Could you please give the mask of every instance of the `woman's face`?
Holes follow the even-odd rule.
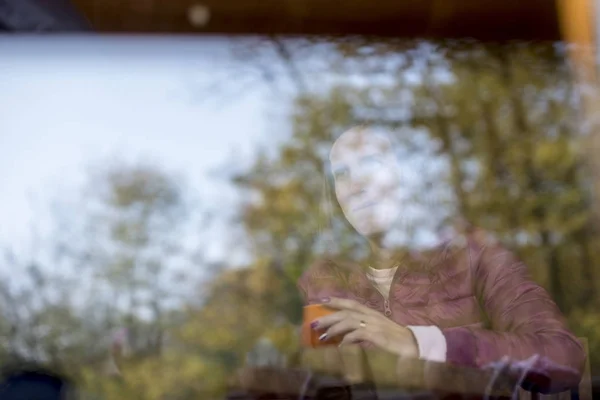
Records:
[[[346,218],[359,233],[367,237],[389,231],[400,215],[400,206],[398,197],[399,179],[399,171],[397,159],[393,152],[392,144],[385,136],[363,129],[351,129],[338,138],[333,145],[330,154],[330,162],[335,184],[335,190],[336,196]]]

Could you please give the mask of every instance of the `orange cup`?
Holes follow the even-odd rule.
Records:
[[[322,304],[313,304],[304,306],[303,311],[302,340],[302,345],[305,347],[311,347],[313,348],[340,344],[342,336],[333,337],[324,341],[320,341],[319,338],[326,330],[315,330],[311,328],[310,324],[315,320],[324,316],[337,312],[336,310],[329,308]]]

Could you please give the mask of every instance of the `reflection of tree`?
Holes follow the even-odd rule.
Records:
[[[174,300],[174,296],[177,292],[174,288],[177,284],[176,268],[183,251],[183,244],[181,239],[183,224],[189,216],[183,192],[178,181],[154,166],[130,166],[118,164],[108,169],[99,171],[98,176],[92,176],[92,198],[87,201],[90,214],[85,228],[90,235],[86,251],[89,266],[93,271],[95,282],[109,294],[111,301],[110,307],[114,315],[121,315],[122,320],[112,321],[116,326],[127,326],[132,346],[160,352],[164,333],[165,313]],[[152,322],[145,335],[139,332],[138,318]]]
[[[418,229],[433,230],[459,216],[494,232],[523,256],[537,280],[546,285],[575,323],[576,332],[589,338],[592,349],[599,349],[598,314],[591,311],[599,299],[594,288],[600,261],[593,251],[599,236],[590,218],[589,179],[578,151],[587,132],[578,123],[578,103],[582,88],[574,85],[559,46],[524,44],[500,47],[468,43],[385,42],[358,38],[320,41],[292,41],[269,38],[244,51],[259,58],[266,45],[271,58],[257,66],[259,73],[248,80],[284,76],[298,82],[290,119],[292,134],[273,152],[259,152],[252,168],[233,178],[242,199],[234,224],[243,229],[251,250],[244,264],[220,271],[191,297],[177,296],[183,284],[171,266],[180,263],[187,268],[178,276],[189,279],[181,230],[188,218],[185,189],[169,174],[153,166],[118,165],[91,176],[86,213],[67,213],[64,225],[75,229],[76,235],[52,237],[46,247],[57,250],[74,273],[71,280],[50,272],[53,259],[6,259],[2,265],[27,268],[25,288],[13,287],[0,279],[0,357],[35,358],[46,363],[74,366],[101,364],[107,358],[113,328],[127,328],[127,334],[114,353],[123,381],[108,381],[91,367],[79,370],[90,388],[111,398],[160,398],[166,393],[181,399],[220,395],[227,375],[244,362],[247,352],[266,339],[288,357],[297,350],[297,328],[301,318],[301,300],[296,289],[296,278],[325,250],[350,258],[366,257],[366,243],[346,224],[331,193],[325,190],[327,156],[334,137],[353,124],[364,121],[393,135],[401,161],[419,172],[421,179],[408,188],[415,199],[444,197],[440,207],[422,215]],[[278,66],[269,64],[278,53],[284,59]]]
[[[103,167],[90,173],[82,207],[72,208],[55,216],[58,222],[56,228],[25,257],[7,256],[3,262],[0,290],[0,353],[1,361],[33,361],[64,370],[81,378],[89,372],[104,373],[109,357],[112,337],[117,327],[124,333],[112,355],[119,365],[125,356],[128,362],[145,362],[149,358],[160,357],[169,338],[167,331],[186,298],[181,273],[186,273],[185,280],[192,276],[182,230],[191,219],[187,209],[187,192],[176,177],[151,165],[132,165],[119,163],[109,167]]]
[[[426,158],[432,167],[436,160],[447,166],[446,173],[437,175],[432,171],[415,193],[423,195],[431,186],[451,189],[453,201],[450,208],[459,216],[494,232],[519,253],[529,265],[534,276],[549,289],[563,310],[583,318],[576,310],[588,309],[599,300],[594,286],[600,262],[591,251],[599,238],[591,219],[589,180],[580,150],[586,136],[586,127],[580,125],[578,108],[583,88],[575,84],[561,45],[532,43],[501,46],[485,46],[475,43],[409,44],[359,42],[335,44],[337,51],[330,78],[312,95],[306,94],[297,101],[293,118],[293,134],[274,157],[260,157],[251,172],[236,181],[252,196],[243,208],[241,220],[260,255],[271,255],[291,283],[319,250],[319,235],[313,234],[321,214],[318,208],[323,198],[322,177],[324,155],[335,134],[353,122],[365,121],[393,133],[400,144],[400,152]],[[348,231],[346,236],[336,233],[341,254],[356,248],[356,239]]]

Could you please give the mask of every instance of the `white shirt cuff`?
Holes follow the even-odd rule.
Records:
[[[441,362],[446,362],[447,345],[446,340],[441,330],[436,326],[407,326],[412,332],[416,339],[419,352],[419,359],[428,361]]]

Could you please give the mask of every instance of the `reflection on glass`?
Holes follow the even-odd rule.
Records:
[[[76,382],[107,399],[150,395],[150,391],[179,398],[214,398],[225,395],[228,380],[250,359],[262,365],[298,366],[303,305],[330,296],[358,299],[384,317],[389,335],[419,326],[435,338],[432,360],[494,362],[504,354],[525,362],[536,353],[551,373],[565,365],[567,383],[576,378],[582,354],[574,336],[587,338],[592,366],[598,365],[600,316],[596,313],[599,260],[594,251],[598,239],[591,186],[595,179],[584,153],[591,130],[580,118],[582,99],[596,96],[595,86],[573,78],[566,47],[558,43],[519,43],[501,46],[472,42],[434,42],[348,38],[140,39],[72,38],[18,38],[0,43],[2,80],[0,154],[2,176],[0,302],[0,362],[26,360],[68,372]],[[402,346],[374,346],[392,354],[426,357],[418,344],[406,335]],[[478,359],[469,349],[489,349]],[[336,269],[322,268],[324,259],[332,260]],[[490,270],[478,269],[486,256]],[[264,342],[269,354],[258,354]]]

